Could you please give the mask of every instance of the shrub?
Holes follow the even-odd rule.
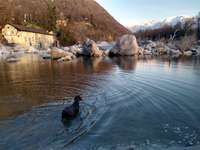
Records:
[[[186,36],[182,37],[180,41],[177,42],[176,45],[180,50],[181,51],[187,51],[188,50],[196,43],[197,39],[195,35],[190,35],[192,36]]]

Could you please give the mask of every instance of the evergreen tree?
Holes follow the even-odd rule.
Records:
[[[48,14],[47,19],[47,21],[45,25],[46,25],[46,29],[50,30],[54,30],[55,32],[56,28],[56,22],[57,18],[56,9],[55,1],[53,0],[44,0],[45,4],[46,2],[47,10],[47,16]]]

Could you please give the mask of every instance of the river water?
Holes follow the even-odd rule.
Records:
[[[36,55],[24,55],[18,63],[8,63],[0,60],[0,149],[5,150],[33,150],[37,149],[42,150],[58,150],[62,149],[77,150],[108,150],[113,149],[126,150],[149,150],[194,149],[199,150],[200,140],[200,57],[173,59],[174,58],[160,57],[138,58],[133,57],[115,58],[111,59],[107,58],[92,59],[80,58],[71,62],[60,63],[49,60],[44,60]],[[64,107],[70,104],[73,97],[80,94],[84,100],[81,104],[81,113],[77,118],[68,124],[63,125],[60,119],[60,115]]]

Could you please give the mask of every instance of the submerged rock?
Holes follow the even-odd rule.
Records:
[[[115,55],[126,56],[130,56],[134,55],[139,54],[139,47],[137,43],[136,37],[133,35],[125,35],[123,36],[118,40],[116,44],[110,52],[110,55]]]

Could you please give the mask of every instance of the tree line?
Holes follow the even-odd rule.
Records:
[[[153,40],[153,41],[162,39],[165,38],[163,39],[175,40],[173,39],[180,40],[182,37],[194,35],[196,34],[199,40],[200,38],[200,12],[199,15],[195,18],[187,19],[184,23],[180,23],[180,22],[176,24],[176,25],[172,27],[173,26],[166,25],[160,28],[156,29],[148,29],[143,31],[139,31],[135,33],[135,34],[138,39],[149,40]]]

